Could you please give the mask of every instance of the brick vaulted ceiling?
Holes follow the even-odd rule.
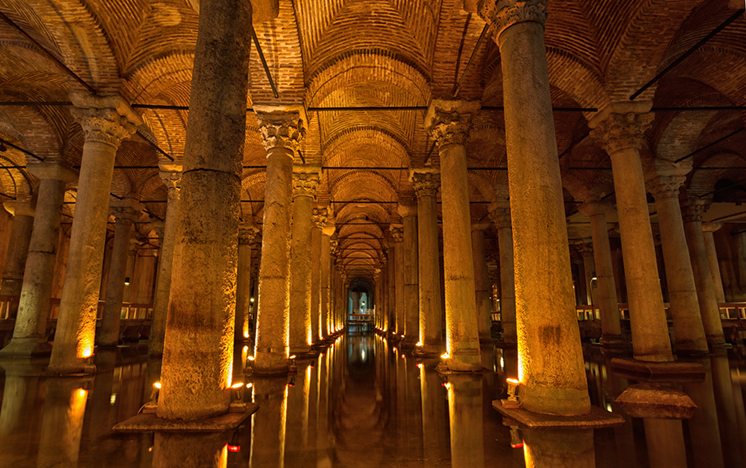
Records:
[[[433,98],[481,99],[484,109],[476,119],[468,145],[473,219],[485,221],[487,207],[506,181],[499,50],[487,35],[484,22],[473,10],[474,0],[279,0],[279,16],[253,25],[280,97],[274,96],[255,47],[251,51],[249,108],[254,104],[304,104],[308,109],[308,131],[302,149],[306,162],[324,165],[321,198],[333,202],[344,263],[354,275],[369,276],[382,258],[389,223],[397,221],[396,203],[413,197],[407,169],[436,163],[432,142],[423,128],[424,110]],[[0,0],[0,11],[12,24],[0,20],[0,101],[0,137],[41,158],[59,155],[76,165],[79,161],[83,137],[66,104],[70,92],[89,86],[101,94],[119,93],[132,104],[188,106],[198,16],[188,0]],[[596,108],[628,97],[737,11],[743,2],[732,0],[550,0],[546,39],[552,97],[555,108],[587,108],[583,111],[556,111],[555,120],[569,215],[580,200],[595,196],[614,197],[608,158],[587,136],[587,120]],[[696,151],[690,189],[721,202],[743,202],[746,113],[737,107],[746,106],[746,20],[740,16],[637,98],[653,100],[656,107],[723,106],[713,111],[659,111],[649,135],[649,156],[675,160]],[[118,153],[116,173],[112,191],[118,195],[134,195],[146,201],[149,216],[163,217],[165,192],[157,176],[158,147],[173,158],[182,157],[188,109],[141,109],[145,126]],[[261,224],[264,177],[264,153],[253,113],[247,115],[242,217]],[[35,181],[22,169],[30,155],[10,147],[0,154],[0,191],[5,199],[34,192]],[[39,104],[10,106],[8,102],[35,102]],[[717,192],[725,180],[731,189]]]

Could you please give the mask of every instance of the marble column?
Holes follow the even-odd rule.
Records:
[[[714,236],[714,233],[723,226],[719,223],[703,223],[702,227],[706,251],[715,290],[715,293],[718,304],[726,303],[723,284]]]
[[[648,210],[644,177],[640,155],[640,149],[645,142],[644,134],[653,122],[653,115],[648,113],[651,103],[612,103],[596,114],[589,124],[592,129],[591,136],[610,154],[618,213],[632,336],[633,358],[644,361],[672,361],[673,357],[657,267],[656,256]]]
[[[440,185],[440,180],[438,172],[432,169],[417,169],[411,172],[411,178],[414,190],[417,197],[418,243],[419,331],[419,339],[421,352],[428,354],[441,354],[443,345],[442,338],[443,331],[442,324],[443,308],[441,296],[441,291],[438,236],[439,232],[437,221],[437,192]]]
[[[240,208],[241,170],[245,133],[248,80],[247,72],[250,42],[251,8],[250,3],[228,0],[215,0],[201,4],[190,99],[190,108],[181,181],[182,190],[177,214],[170,297],[167,317],[157,417],[168,419],[197,420],[223,414],[228,410],[232,381],[239,214]]]
[[[328,222],[322,229],[319,270],[320,294],[319,323],[319,340],[324,340],[330,335],[329,324],[329,319],[331,299],[331,248],[332,240],[331,236],[334,234],[335,228],[333,223]]]
[[[591,222],[594,262],[596,277],[596,287],[594,291],[594,302],[599,308],[601,316],[601,327],[602,331],[601,342],[603,346],[612,346],[619,345],[623,342],[619,310],[608,232],[607,214],[608,206],[598,202],[584,203],[580,209],[590,218]]]
[[[489,224],[481,223],[483,224],[472,224],[471,229],[473,252],[474,267],[475,289],[478,323],[479,338],[481,342],[491,343],[491,304],[490,300],[491,292],[491,288],[488,273],[484,234]]]
[[[393,330],[396,335],[400,336],[404,334],[405,287],[404,280],[404,260],[403,243],[404,237],[402,225],[390,225],[390,233],[393,243],[395,271],[394,272],[394,281],[395,307],[393,313],[394,322],[393,325]]]
[[[16,200],[3,202],[4,207],[13,217],[10,236],[2,279],[0,283],[0,296],[17,296],[21,294],[24,272],[30,245],[34,222],[34,203],[31,197],[20,197]]]
[[[648,184],[648,188],[655,198],[668,288],[671,315],[673,319],[676,352],[706,353],[708,349],[705,333],[700,315],[698,298],[691,261],[689,256],[679,200],[679,190],[686,178],[685,173],[668,173],[657,170],[658,174],[651,178]]]
[[[121,141],[131,135],[141,120],[120,97],[95,97],[80,95],[72,95],[73,113],[81,124],[85,135],[78,186],[77,198],[71,232],[68,257],[57,325],[49,367],[50,372],[63,374],[94,370],[88,361],[93,354],[97,315],[109,204],[109,195],[116,153]]]
[[[114,237],[108,276],[104,309],[101,326],[96,337],[96,344],[101,347],[115,347],[119,344],[120,332],[120,323],[125,282],[129,244],[133,231],[134,224],[141,211],[138,200],[126,198],[112,203],[111,210],[115,218]]]
[[[235,335],[235,341],[247,341],[249,338],[250,301],[251,293],[252,249],[252,245],[259,231],[257,227],[252,224],[246,223],[239,226],[238,243],[238,256],[236,288],[236,311],[234,335]]]
[[[258,373],[286,373],[288,369],[290,310],[289,284],[290,236],[291,222],[290,218],[292,187],[292,169],[304,131],[299,109],[258,108],[259,125],[267,152],[267,179],[265,187],[262,252],[259,279],[254,369]]]
[[[320,302],[321,288],[321,247],[323,234],[322,232],[327,220],[327,209],[322,207],[314,207],[312,217],[313,225],[311,233],[311,314],[312,338],[312,342],[316,343],[323,338],[320,334],[321,300]]]
[[[161,162],[160,167],[160,176],[167,189],[167,198],[166,213],[161,242],[161,246],[153,305],[153,310],[149,335],[148,352],[150,356],[161,356],[163,352],[163,342],[165,335],[166,318],[169,304],[173,266],[173,258],[177,227],[175,223],[178,217],[179,201],[180,199],[182,164],[168,164]]]
[[[473,261],[470,226],[469,187],[467,175],[466,141],[472,117],[479,109],[479,103],[475,102],[437,100],[432,102],[426,117],[426,125],[438,148],[440,163],[443,226],[446,336],[446,352],[449,357],[440,363],[451,371],[477,371],[481,369]]]
[[[684,221],[684,227],[696,285],[701,317],[707,339],[710,349],[722,347],[725,343],[718,302],[716,296],[714,283],[706,248],[702,226],[702,216],[705,209],[705,201],[690,195],[686,205]]]
[[[292,215],[290,269],[290,314],[289,341],[290,353],[296,355],[309,352],[313,339],[311,322],[312,318],[311,309],[311,272],[312,268],[311,247],[313,220],[313,205],[320,180],[320,171],[318,167],[296,166],[293,173]]]
[[[585,294],[584,300],[586,305],[590,306],[594,305],[594,300],[591,283],[595,270],[592,244],[586,240],[576,245],[577,250],[580,254],[582,259],[583,273],[582,277],[583,285],[583,290]]]
[[[415,205],[408,203],[399,203],[398,209],[403,221],[403,240],[401,244],[402,250],[404,289],[404,306],[403,315],[405,342],[409,345],[415,345],[419,339],[418,260],[418,254],[417,209]]]
[[[37,217],[33,219],[33,229],[30,237],[17,316],[11,341],[0,353],[3,356],[29,356],[49,354],[51,348],[47,341],[46,334],[54,276],[54,267],[57,259],[61,214],[66,186],[75,180],[75,174],[60,161],[47,161],[40,163],[31,163],[28,168],[29,172],[40,180],[36,209]]]
[[[515,283],[512,227],[510,211],[509,207],[495,205],[490,210],[490,216],[497,229],[499,260],[500,296],[500,303],[502,334],[502,343],[508,345],[515,345],[517,341]]]
[[[546,18],[546,0],[515,1],[510,0],[483,3],[481,13],[493,27],[501,57],[510,203],[513,232],[519,366],[519,379],[525,387],[521,400],[524,408],[532,411],[566,415],[587,413],[590,407],[574,299],[561,177],[557,152],[544,41],[544,25]]]

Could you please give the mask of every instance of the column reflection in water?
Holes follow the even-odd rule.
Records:
[[[309,437],[309,421],[311,373],[313,369],[308,362],[298,363],[298,369],[292,385],[288,387],[285,457],[285,462],[289,467],[302,466],[307,454]]]
[[[47,379],[44,383],[46,390],[45,398],[43,407],[37,461],[37,466],[76,466],[78,461],[85,409],[88,396],[88,392],[84,387],[89,383],[91,379]]]
[[[593,430],[555,429],[542,429],[538,430],[524,430],[524,450],[525,464],[527,468],[539,467],[566,468],[590,468],[595,467],[595,459],[593,435]],[[650,465],[658,467],[676,465]]]
[[[317,371],[317,412],[318,416],[316,422],[316,441],[317,453],[316,464],[319,466],[327,466],[331,464],[331,460],[330,456],[331,446],[329,434],[329,374],[328,370],[329,354],[325,349],[318,357],[316,369]]]
[[[4,380],[3,390],[0,396],[2,403],[0,410],[0,466],[11,466],[17,460],[13,457],[25,456],[32,459],[37,450],[38,423],[40,416],[38,402],[40,398],[39,391],[39,378],[34,376],[30,367],[19,363],[3,362],[0,370],[4,370]]]
[[[192,434],[156,433],[155,440],[152,467],[157,468],[168,468],[172,467],[185,468],[221,468],[227,466],[227,439],[225,434],[204,434],[196,435]]]
[[[669,419],[645,418],[643,421],[649,461],[651,467],[662,467],[666,466],[675,467],[687,467],[686,454],[682,425],[681,420]]]
[[[445,390],[442,384],[439,374],[435,371],[434,366],[437,365],[437,361],[418,364],[420,379],[422,414],[423,446],[424,460],[426,466],[431,465],[439,466],[449,460],[449,430],[446,424],[447,419],[448,403]]]
[[[254,394],[254,401],[261,407],[252,417],[251,465],[255,467],[284,467],[288,391],[287,380],[283,378],[254,378],[253,382]]]
[[[476,376],[452,374],[448,376],[448,382],[446,383],[449,413],[450,433],[451,461],[452,466],[459,467],[479,468],[485,466],[484,447],[484,427],[482,401],[482,383],[481,374]]]
[[[733,390],[729,363],[726,353],[711,355],[712,380],[715,397],[717,404],[717,414],[720,424],[720,432],[723,444],[725,466],[744,466],[743,441],[744,433],[739,431],[739,416]]]
[[[725,467],[724,463],[717,414],[710,362],[708,358],[697,360],[705,368],[705,377],[703,381],[693,382],[684,385],[684,390],[692,399],[697,406],[694,416],[687,422],[692,450],[694,467],[705,467],[712,468]]]

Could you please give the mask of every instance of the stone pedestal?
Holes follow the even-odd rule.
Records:
[[[514,264],[512,228],[510,211],[509,207],[496,205],[490,208],[490,216],[497,228],[499,257],[500,297],[500,304],[502,335],[502,342],[506,345],[513,345],[517,344],[516,325],[516,310]]]
[[[186,139],[173,261],[173,271],[164,345],[160,395],[156,416],[168,420],[195,421],[226,414],[229,406],[232,378],[235,313],[235,300],[241,179],[248,81],[247,72],[250,41],[251,4],[229,0],[215,0],[202,3],[191,88],[189,122]]]
[[[501,54],[511,215],[513,231],[519,373],[518,379],[525,387],[521,399],[524,407],[532,412],[565,415],[586,414],[590,407],[573,292],[562,185],[557,152],[544,41],[546,0],[519,1],[483,2],[481,13],[492,25]]]
[[[434,100],[426,116],[426,124],[438,148],[440,163],[443,228],[446,333],[446,351],[448,356],[441,364],[450,371],[476,371],[481,370],[477,314],[470,226],[469,189],[467,174],[467,162],[465,145],[473,114],[479,110],[479,104],[474,102],[448,101]]]
[[[93,370],[87,361],[93,354],[103,255],[109,206],[108,201],[116,153],[121,141],[133,133],[140,120],[120,97],[97,97],[73,95],[73,112],[83,128],[85,134],[74,219],[72,225],[68,258],[61,298],[60,309],[49,367],[50,372],[65,374]]]
[[[290,235],[290,217],[292,185],[292,168],[304,130],[300,112],[296,109],[263,108],[257,110],[261,131],[267,151],[267,178],[265,186],[262,251],[259,278],[255,355],[254,368],[256,372],[270,374],[288,372],[290,309],[289,285]]]
[[[114,232],[113,246],[111,255],[103,316],[101,326],[96,339],[96,344],[102,347],[115,347],[119,344],[120,330],[120,322],[124,292],[128,252],[134,223],[139,215],[141,208],[136,200],[129,198],[112,203],[112,210],[116,221]]]
[[[589,123],[592,129],[591,135],[605,148],[611,159],[620,229],[632,333],[634,358],[644,361],[669,361],[673,360],[656,261],[656,256],[649,216],[643,172],[639,151],[644,141],[643,135],[652,122],[653,115],[645,112],[650,109],[650,103],[614,103],[601,110]]]
[[[0,296],[17,296],[21,294],[23,278],[33,230],[34,220],[34,203],[32,198],[19,198],[19,200],[3,202],[5,209],[13,215],[10,238],[8,245],[5,265],[0,284]]]
[[[58,161],[46,161],[42,163],[29,165],[29,171],[40,180],[36,209],[37,217],[33,219],[34,225],[29,242],[18,311],[11,341],[0,353],[0,356],[29,356],[49,354],[51,347],[47,342],[46,334],[54,276],[54,268],[57,257],[61,213],[66,185],[75,180],[75,174]],[[12,242],[10,247],[15,248]]]
[[[489,280],[485,248],[484,231],[490,226],[487,224],[472,224],[472,240],[474,267],[475,283],[475,293],[477,309],[478,325],[479,336],[480,342],[490,343],[492,341],[491,332],[491,286]]]
[[[606,213],[609,207],[600,203],[586,203],[581,208],[589,217],[591,222],[594,262],[597,286],[594,291],[593,303],[599,307],[601,315],[601,325],[602,331],[601,342],[603,346],[618,346],[623,343],[618,302],[616,291],[616,283],[614,275],[608,232],[608,226]]]
[[[251,302],[251,297],[252,245],[259,231],[257,227],[251,224],[244,224],[239,226],[238,241],[238,253],[236,301],[236,307],[235,328],[234,332],[236,341],[248,341],[250,337],[249,323]]]
[[[439,253],[436,197],[440,183],[439,174],[434,170],[417,169],[412,172],[411,177],[413,186],[417,197],[418,249],[419,323],[419,339],[421,352],[429,354],[441,354],[443,350],[442,334],[443,310],[441,291]]]
[[[161,164],[160,176],[167,188],[167,200],[166,213],[163,232],[153,305],[153,310],[149,337],[148,352],[150,356],[161,356],[163,352],[163,342],[165,335],[165,328],[170,296],[173,265],[173,257],[177,226],[177,224],[181,185],[180,187],[182,168],[181,164]]]
[[[714,236],[714,232],[720,229],[722,225],[718,223],[703,223],[702,227],[706,251],[709,265],[713,280],[717,302],[721,304],[725,302],[725,296],[723,284]]]
[[[697,292],[686,240],[679,202],[679,189],[685,180],[685,174],[669,173],[659,170],[657,175],[650,180],[648,186],[655,199],[659,222],[669,296],[670,310],[673,321],[676,349],[677,352],[706,353],[708,349],[699,309]]]
[[[407,346],[412,346],[419,341],[419,328],[418,255],[417,208],[413,204],[400,204],[398,209],[403,221],[403,235],[402,250],[404,289],[403,332],[405,341]]]
[[[308,353],[313,340],[311,321],[311,271],[313,267],[311,261],[311,247],[313,218],[313,205],[320,180],[319,167],[296,166],[293,173],[292,218],[290,269],[290,327],[289,332],[290,338],[290,354],[297,355]]]

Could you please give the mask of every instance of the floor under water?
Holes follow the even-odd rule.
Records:
[[[746,381],[746,362],[742,349],[731,349],[727,355],[702,359],[708,374],[704,381],[684,383],[681,388],[699,405],[694,418],[687,421],[630,419],[621,427],[592,431],[521,432],[504,425],[502,418],[491,406],[492,400],[505,396],[505,376],[515,375],[516,352],[489,347],[482,349],[483,364],[491,371],[481,376],[442,376],[433,370],[437,360],[419,361],[374,334],[343,336],[313,360],[298,363],[297,375],[288,379],[248,379],[247,398],[253,398],[261,407],[248,423],[233,434],[206,436],[173,436],[146,434],[113,434],[110,429],[116,423],[136,414],[143,403],[150,399],[160,372],[160,361],[148,361],[133,348],[96,353],[98,372],[94,377],[45,378],[43,363],[0,362],[0,467],[203,466],[306,467],[439,467],[523,467],[528,456],[536,466],[656,467],[661,466],[746,467],[746,416],[743,403],[743,386]],[[608,410],[617,410],[614,400],[630,383],[613,372],[598,348],[585,349],[588,383],[592,403]],[[248,348],[237,350],[236,369],[245,364]]]

